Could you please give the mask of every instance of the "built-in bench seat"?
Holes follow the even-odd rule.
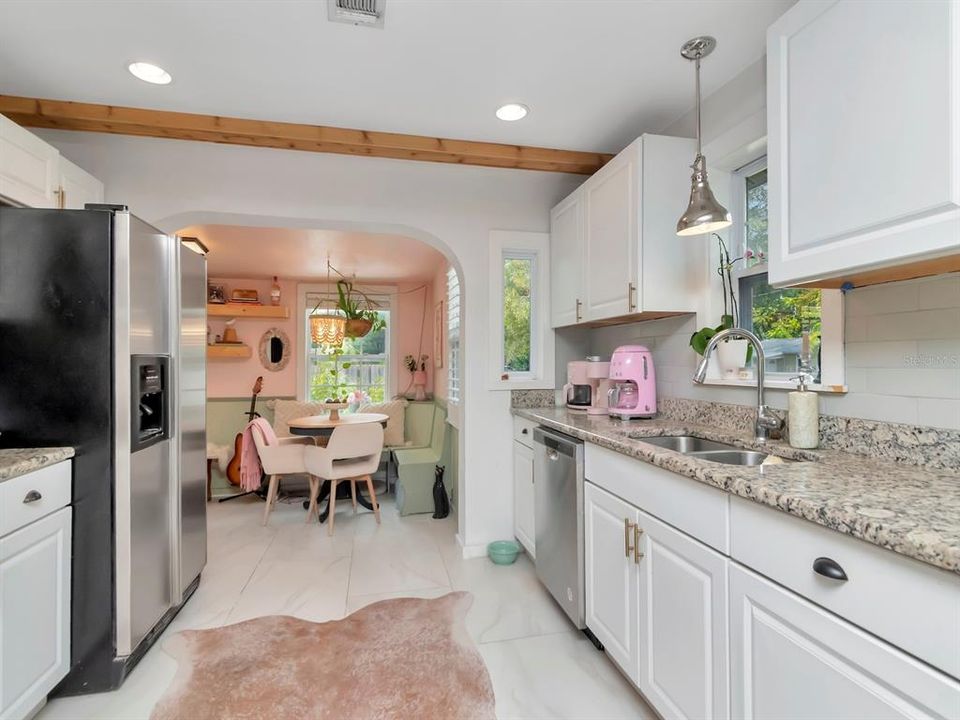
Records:
[[[393,449],[393,455],[397,470],[396,505],[400,515],[434,512],[433,488],[436,466],[442,460],[446,433],[446,413],[444,409],[429,402],[432,413],[432,419],[429,443],[426,447],[412,447]]]

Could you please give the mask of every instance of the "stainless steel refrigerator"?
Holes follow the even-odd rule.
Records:
[[[57,691],[66,694],[98,691],[117,687],[196,587],[206,558],[205,475],[205,376],[201,346],[205,339],[205,260],[119,206],[89,206],[85,211],[0,208],[0,409],[0,447],[73,446],[73,508],[71,670]]]

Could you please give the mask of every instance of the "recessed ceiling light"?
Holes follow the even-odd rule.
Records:
[[[133,62],[128,66],[128,70],[139,79],[149,83],[161,85],[169,84],[172,80],[171,75],[161,67],[147,62]]]
[[[510,122],[519,120],[525,117],[529,111],[528,107],[522,104],[514,103],[509,103],[498,108],[495,115],[501,120]]]

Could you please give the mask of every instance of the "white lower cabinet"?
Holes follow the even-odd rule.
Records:
[[[878,720],[889,718],[960,718],[960,686],[953,680],[795,594],[732,562],[730,572],[732,716],[746,720],[813,720],[851,718]]]
[[[535,559],[535,518],[533,452],[530,448],[518,441],[513,441],[514,517],[514,535],[531,557]]]
[[[70,662],[71,509],[67,506],[0,538],[0,720],[17,720],[31,713],[68,671]]]
[[[727,634],[727,559],[719,553],[647,514],[639,510],[640,545],[639,576],[639,689],[664,718],[728,718]]]
[[[604,646],[608,656],[636,683],[639,673],[639,575],[632,551],[638,512],[633,506],[588,482],[584,486],[585,602],[586,625]]]

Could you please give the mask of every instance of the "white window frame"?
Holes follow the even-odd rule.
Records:
[[[821,382],[808,386],[810,390],[826,393],[845,393],[844,330],[843,296],[841,291],[825,289],[821,291]],[[767,157],[763,155],[731,172],[731,213],[733,221],[730,237],[730,250],[734,257],[742,257],[746,247],[746,178],[767,167]],[[740,279],[768,272],[768,262],[758,263],[749,267],[742,261],[733,268],[732,277],[739,298]],[[797,384],[791,377],[792,373],[766,373],[764,386],[768,388],[795,389]],[[712,378],[707,380],[707,384],[734,386],[755,386],[756,380]],[[769,261],[769,243],[768,239],[767,261]]]
[[[549,233],[541,233],[497,230],[490,233],[489,246],[489,336],[488,379],[490,388],[495,390],[526,389],[554,389],[554,334],[550,327],[549,302],[550,291],[549,262]],[[529,372],[508,372],[504,371],[503,282],[503,261],[511,257],[531,258],[533,262],[533,275],[531,279],[531,347]]]
[[[310,300],[311,296],[328,296],[335,299],[337,295],[336,285],[323,283],[300,283],[297,287],[298,302],[297,341],[297,349],[299,361],[297,365],[297,399],[302,402],[310,402],[309,381],[309,359],[308,355],[310,331],[307,314],[316,304],[316,299]],[[363,285],[364,292],[381,305],[379,308],[390,312],[391,319],[387,327],[386,354],[387,364],[385,400],[389,400],[398,384],[398,369],[393,350],[396,346],[395,327],[396,288],[392,286],[369,286]]]
[[[462,293],[459,275],[454,267],[450,266],[447,271],[446,339],[447,387],[447,405],[459,405],[462,401],[462,300]],[[454,297],[453,288],[455,288],[456,304],[450,300]]]

